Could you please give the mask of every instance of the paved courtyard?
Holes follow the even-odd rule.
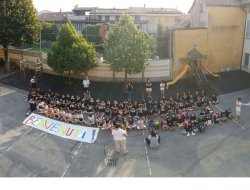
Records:
[[[146,131],[134,131],[130,133],[127,142],[129,153],[124,156],[116,155],[113,151],[114,146],[111,133],[100,129],[96,142],[91,144],[70,140],[55,136],[31,127],[23,125],[22,121],[26,118],[25,114],[28,108],[28,104],[24,101],[27,94],[25,82],[19,83],[13,79],[17,76],[13,73],[11,77],[0,75],[0,176],[5,177],[250,177],[250,171],[250,106],[242,106],[242,116],[240,125],[232,121],[221,124],[217,124],[215,128],[210,128],[204,133],[188,137],[181,134],[181,128],[173,132],[165,131],[160,131],[161,141],[161,147],[157,150],[152,150],[145,146],[143,139],[149,133]],[[222,81],[211,83],[212,87],[218,92],[220,104],[214,108],[219,111],[230,107],[234,110],[236,97],[242,97],[244,103],[250,101],[250,75],[243,72],[239,74],[242,77],[240,81],[232,79],[237,73],[233,76],[224,81],[230,81],[223,84]],[[104,97],[107,90],[109,94],[115,93],[118,97],[120,95],[106,84],[105,88],[98,87],[99,91],[99,95]],[[118,160],[116,166],[108,166],[107,163],[110,155]],[[136,84],[140,89],[144,87],[140,84]],[[140,95],[140,90],[134,93]],[[124,98],[124,91],[123,93],[120,98]],[[98,91],[93,93],[97,96]]]

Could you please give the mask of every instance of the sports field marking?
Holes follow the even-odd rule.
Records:
[[[149,171],[149,175],[152,176],[151,168],[149,159],[148,154],[146,143],[144,143],[145,145],[145,150],[147,162]],[[145,138],[144,129],[143,131],[143,138]]]

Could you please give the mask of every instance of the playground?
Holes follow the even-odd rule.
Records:
[[[177,129],[173,131],[158,131],[161,138],[160,148],[156,150],[148,148],[144,142],[144,137],[148,135],[148,130],[130,132],[127,141],[128,154],[124,156],[118,155],[114,152],[114,145],[112,137],[109,131],[100,130],[95,143],[91,144],[62,138],[22,124],[28,107],[25,101],[27,94],[29,79],[28,74],[25,79],[20,80],[19,72],[7,76],[0,74],[0,130],[1,134],[0,147],[0,176],[5,177],[250,177],[249,163],[250,157],[249,134],[250,110],[248,106],[242,106],[241,123],[236,123],[232,120],[219,124],[214,128],[208,128],[205,133],[199,133],[195,136],[188,137],[182,134],[182,129]],[[219,80],[207,77],[211,89],[216,93],[220,103],[213,108],[218,111],[231,107],[234,112],[236,98],[241,97],[243,102],[249,102],[250,84],[250,75],[242,71],[222,72]],[[123,90],[123,83],[115,83],[95,82],[91,81],[91,93],[94,98],[123,100],[127,98],[127,94]],[[72,86],[66,86],[63,80],[59,77],[44,74],[37,82],[38,88],[52,89],[61,93],[79,94],[82,90],[81,80],[74,80]],[[166,97],[174,96],[176,92],[195,91],[198,87],[192,78],[180,80],[166,91]],[[145,83],[134,83],[134,89],[132,99],[140,99],[145,97]],[[153,99],[158,99],[160,96],[159,83],[153,82]]]

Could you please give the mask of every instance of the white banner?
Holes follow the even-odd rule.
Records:
[[[90,143],[94,143],[94,142],[97,138],[97,137],[99,130],[98,128],[87,127],[83,126],[75,125],[62,122],[55,120],[39,115],[33,113],[23,121],[23,124],[33,127],[60,137],[66,138],[79,141]]]

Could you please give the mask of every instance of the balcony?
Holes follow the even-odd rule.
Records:
[[[67,19],[71,21],[76,21],[91,20],[95,20],[98,18],[95,16],[88,16],[86,15],[82,16],[68,15],[67,14]]]

